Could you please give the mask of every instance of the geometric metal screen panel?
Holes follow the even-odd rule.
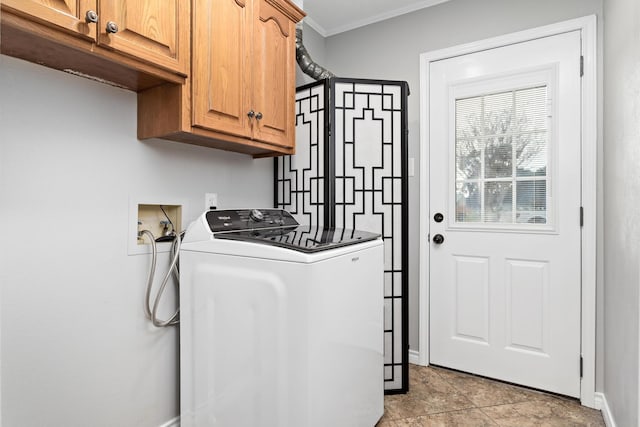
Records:
[[[296,155],[276,157],[275,188],[276,207],[286,210],[293,215],[299,223],[307,225],[319,225],[325,223],[325,212],[329,207],[325,186],[327,173],[325,169],[327,165],[325,157],[326,141],[325,125],[328,121],[327,114],[327,89],[325,85],[308,85],[303,89],[299,89],[296,94],[295,118],[296,122],[296,141],[304,141],[296,144]]]
[[[384,376],[386,393],[406,392],[408,388],[408,193],[407,170],[407,108],[408,87],[406,82],[334,78],[298,88],[296,99],[296,155],[275,158],[275,191],[276,207],[288,210],[303,224],[350,228],[380,233],[383,237],[385,252],[384,281],[385,285],[384,306]],[[318,104],[324,96],[325,105]]]
[[[331,111],[333,127],[335,163],[335,227],[362,229],[382,234],[385,248],[385,384],[392,389],[401,389],[407,361],[407,345],[403,343],[407,329],[402,323],[406,308],[402,306],[406,296],[402,285],[407,276],[407,258],[403,252],[403,247],[406,243],[406,233],[402,232],[407,225],[405,214],[407,205],[406,188],[406,144],[402,143],[406,134],[403,119],[406,109],[403,93],[407,84],[374,82],[365,83],[340,81],[334,83],[334,107]]]

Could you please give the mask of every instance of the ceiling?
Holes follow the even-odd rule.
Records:
[[[444,2],[449,0],[303,0],[303,7],[307,15],[305,22],[324,37],[330,36],[397,16],[408,13]]]

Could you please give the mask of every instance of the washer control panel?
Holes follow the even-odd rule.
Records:
[[[298,226],[298,222],[293,218],[289,212],[279,209],[238,209],[236,210],[214,210],[206,212],[206,217],[210,230],[215,233],[218,232],[259,229]]]

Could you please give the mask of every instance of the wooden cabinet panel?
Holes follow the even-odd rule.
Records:
[[[253,137],[258,140],[276,145],[292,148],[294,141],[293,135],[295,130],[294,115],[295,93],[295,64],[295,52],[292,47],[295,42],[295,23],[280,11],[274,7],[272,2],[265,0],[255,0],[255,6],[258,10],[256,14],[254,35],[253,54],[253,103],[257,112],[262,113],[262,119],[255,121]]]
[[[53,26],[75,34],[88,39],[95,39],[96,35],[96,23],[86,23],[85,18],[87,11],[96,11],[96,0],[2,0],[2,4],[3,8],[8,8],[21,15],[27,16],[47,25]]]
[[[192,27],[191,74],[184,85],[153,88],[138,94],[138,138],[143,139],[156,137],[244,153],[259,157],[293,154],[295,143],[295,25],[305,14],[289,0],[192,0]]]
[[[251,33],[251,0],[194,0],[193,20],[194,33],[193,42],[193,67],[192,74],[193,96],[193,125],[234,135],[250,137],[250,119],[247,114],[251,109],[250,96],[251,76],[250,51],[251,47],[247,35]]]
[[[100,18],[98,36],[98,44],[180,73],[186,74],[188,70],[189,41],[189,26],[190,6],[189,1],[181,0],[115,0],[99,2],[99,14]],[[117,32],[111,33],[106,29],[111,23],[117,25]]]

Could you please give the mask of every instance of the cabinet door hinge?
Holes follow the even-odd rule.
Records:
[[[584,73],[584,56],[581,55],[580,58],[580,77],[583,77]]]
[[[580,210],[580,226],[583,227],[584,225],[584,209],[581,205]]]

